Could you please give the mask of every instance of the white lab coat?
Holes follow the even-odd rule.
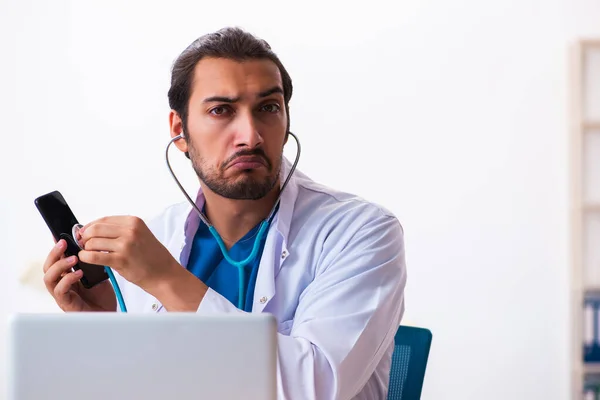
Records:
[[[407,278],[402,227],[396,218],[385,209],[353,195],[330,189],[315,182],[297,170],[283,192],[279,209],[269,229],[256,281],[252,313],[269,312],[278,320],[278,398],[310,400],[357,399],[386,399],[394,336],[404,312],[404,291]],[[200,221],[190,204],[184,202],[168,208],[157,217],[147,222],[149,228],[183,266],[187,265],[192,239]],[[129,312],[166,312],[159,301],[148,293],[116,276]],[[203,314],[242,313],[232,303],[210,288],[196,312]],[[282,183],[289,170],[290,164],[285,158],[282,167]],[[200,190],[196,201],[201,210],[205,200]]]

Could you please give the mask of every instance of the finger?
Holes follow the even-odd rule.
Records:
[[[100,251],[115,252],[123,250],[122,242],[117,238],[113,239],[105,238],[93,237],[86,241],[83,246],[83,250],[90,251]]]
[[[128,226],[130,227],[135,226],[139,219],[138,217],[130,216],[106,216],[108,217],[103,217],[95,220],[85,225],[80,229],[84,232],[90,227],[97,224],[104,224],[124,226]]]
[[[123,236],[127,232],[128,228],[122,225],[111,224],[107,223],[96,223],[91,225],[86,229],[82,228],[78,231],[81,236],[80,244],[83,247],[89,239],[94,238],[107,238],[112,239],[117,238]]]
[[[53,291],[56,285],[61,278],[64,273],[69,271],[77,262],[77,257],[72,256],[62,259],[61,259],[56,262],[48,269],[43,278],[46,288],[51,292]]]
[[[79,260],[86,263],[102,266],[114,266],[115,256],[111,253],[106,253],[102,252],[94,251],[81,250],[78,254]]]
[[[88,228],[89,226],[97,224],[105,224],[103,223],[112,224],[119,224],[119,221],[123,218],[119,216],[105,216],[92,221],[86,224],[82,227],[82,231]]]
[[[60,239],[52,249],[48,255],[43,265],[43,272],[46,273],[51,266],[63,257],[64,253],[66,249],[66,243],[64,239]]]
[[[54,288],[53,292],[55,299],[59,302],[67,300],[63,297],[71,290],[72,286],[80,280],[83,275],[83,271],[78,269],[77,271],[69,273],[62,278]]]

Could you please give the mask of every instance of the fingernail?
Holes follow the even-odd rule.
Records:
[[[55,247],[57,248],[61,248],[63,245],[64,240],[62,239],[61,239],[56,243]]]
[[[69,264],[72,264],[76,262],[76,257],[74,256],[69,256],[67,260]]]
[[[79,277],[83,276],[83,271],[80,269],[79,269],[75,271],[74,274]]]

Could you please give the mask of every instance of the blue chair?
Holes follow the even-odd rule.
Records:
[[[400,326],[395,336],[395,347],[393,352],[388,393],[388,400],[419,400],[420,398],[431,344],[432,338],[432,334],[430,330],[422,328],[404,326]]]

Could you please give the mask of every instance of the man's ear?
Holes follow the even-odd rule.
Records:
[[[188,132],[184,132],[182,120],[179,114],[175,110],[171,110],[169,116],[170,134],[171,138],[181,135],[182,138],[174,142],[175,146],[181,151],[185,153],[189,159],[189,151],[187,142],[187,138],[184,137]]]

